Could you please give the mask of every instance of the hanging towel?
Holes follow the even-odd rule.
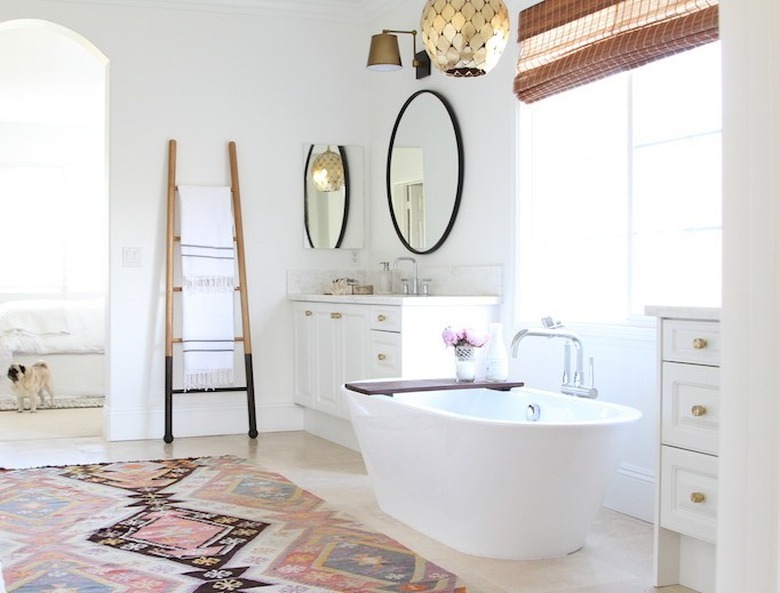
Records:
[[[230,187],[179,186],[182,270],[182,330],[184,377],[184,389],[210,389],[234,385],[234,314],[235,258]]]

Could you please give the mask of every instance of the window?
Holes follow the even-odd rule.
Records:
[[[624,322],[642,314],[647,304],[718,306],[720,301],[721,267],[721,136],[720,43],[716,42],[526,105],[519,105],[519,178],[517,258],[517,303],[519,319],[536,319],[549,314],[568,321],[604,323]]]

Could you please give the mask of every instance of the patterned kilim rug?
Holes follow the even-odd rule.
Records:
[[[454,575],[435,565],[386,536],[371,531],[281,475],[266,472],[241,459],[228,456],[9,470],[0,470],[0,556],[9,593],[214,593],[218,592],[341,593],[445,592],[465,593]]]

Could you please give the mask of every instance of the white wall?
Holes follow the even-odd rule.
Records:
[[[261,430],[300,428],[301,420],[292,402],[292,342],[285,279],[287,268],[347,266],[349,252],[307,251],[302,248],[302,146],[315,140],[367,146],[367,102],[361,90],[366,75],[363,33],[354,26],[247,14],[133,8],[125,5],[27,0],[4,0],[0,7],[0,21],[22,18],[41,18],[69,28],[89,40],[109,58],[110,234],[110,367],[108,436],[112,439],[162,438],[163,428],[165,197],[168,138],[176,138],[179,149],[178,179],[188,183],[228,184],[227,141],[237,141],[245,228],[259,426]],[[244,432],[247,424],[243,393],[233,394],[176,396],[174,435]],[[141,247],[141,268],[121,268],[122,246]]]

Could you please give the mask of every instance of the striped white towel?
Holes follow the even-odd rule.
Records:
[[[182,269],[182,332],[184,371],[184,389],[210,389],[234,385],[234,315],[235,259],[231,191],[229,187],[179,186]]]

